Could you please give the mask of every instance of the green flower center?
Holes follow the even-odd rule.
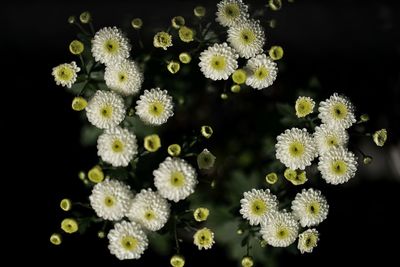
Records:
[[[115,198],[112,196],[106,196],[104,199],[104,203],[107,207],[111,207],[115,205]]]
[[[251,205],[251,212],[254,214],[259,216],[264,214],[266,212],[267,208],[266,202],[261,199],[254,199]]]
[[[296,108],[297,113],[301,116],[303,117],[311,113],[312,111],[312,103],[310,101],[306,100],[300,100],[297,105]]]
[[[57,77],[59,80],[68,81],[72,79],[74,75],[74,73],[73,69],[70,68],[65,66],[63,66],[59,68],[57,72]]]
[[[185,178],[184,174],[180,171],[176,171],[171,174],[170,179],[171,185],[175,187],[181,187],[183,186],[185,182]]]
[[[302,143],[298,141],[295,141],[290,144],[289,149],[290,156],[295,157],[299,157],[303,155],[304,153],[305,148],[303,144]]]
[[[345,118],[347,116],[348,112],[348,110],[345,104],[341,103],[336,103],[336,104],[332,106],[332,110],[331,111],[333,118],[337,119],[335,120],[340,120]]]
[[[139,241],[135,238],[131,236],[125,236],[125,237],[121,239],[121,244],[123,248],[129,251],[133,251],[137,248],[138,242]]]
[[[320,210],[320,204],[317,202],[314,202],[310,203],[307,207],[307,213],[312,215],[316,215],[319,214]]]
[[[117,52],[119,48],[119,44],[117,40],[111,39],[107,40],[104,44],[104,47],[107,52],[113,54]]]
[[[149,106],[148,110],[151,115],[157,117],[162,115],[164,110],[164,106],[161,102],[157,101],[150,103]]]
[[[276,236],[279,239],[286,239],[288,237],[289,233],[287,229],[288,228],[283,227],[281,227],[277,229]]]
[[[113,152],[118,153],[122,152],[124,149],[124,145],[122,141],[118,139],[117,139],[115,140],[114,140],[112,144],[112,148]]]
[[[146,211],[144,216],[146,220],[150,221],[154,219],[156,218],[154,217],[156,217],[154,212],[152,210],[148,210]]]
[[[110,105],[106,105],[102,107],[101,107],[100,111],[100,115],[104,118],[106,119],[110,119],[113,113],[113,107]]]
[[[211,59],[210,64],[213,69],[217,71],[223,71],[226,67],[226,61],[225,57],[218,55],[214,55]]]
[[[327,136],[326,143],[329,148],[330,147],[336,146],[338,145],[338,141],[336,137],[332,136],[328,137]]]
[[[124,72],[120,72],[118,75],[118,79],[120,83],[121,81],[121,83],[126,81],[127,79],[127,74]]]
[[[337,175],[344,175],[346,173],[347,169],[347,165],[345,161],[341,160],[337,160],[332,163],[331,168],[332,172]]]
[[[259,80],[263,80],[268,77],[270,73],[268,69],[262,66],[263,67],[259,67],[254,73],[254,77]]]
[[[233,19],[237,18],[240,14],[240,10],[239,6],[235,3],[230,3],[232,4],[227,4],[224,9],[224,12],[227,17],[231,19]]]
[[[242,42],[246,45],[252,44],[256,38],[256,36],[254,32],[250,29],[243,29],[240,34],[240,38]]]

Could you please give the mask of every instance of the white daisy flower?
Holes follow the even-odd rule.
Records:
[[[145,89],[144,93],[136,103],[136,113],[140,118],[144,122],[151,125],[160,125],[166,122],[169,117],[173,116],[173,104],[172,97],[168,95],[168,92],[159,88],[156,88],[149,91]]]
[[[256,20],[242,20],[237,24],[233,26],[228,29],[228,35],[227,39],[231,46],[238,52],[239,56],[248,59],[257,55],[263,52],[263,47],[265,43],[265,35],[264,31],[260,25],[260,22]]]
[[[308,229],[299,235],[298,244],[298,248],[302,254],[305,253],[311,253],[316,246],[317,246],[319,239],[319,232],[315,229]]]
[[[121,30],[115,27],[106,27],[101,29],[97,32],[92,40],[92,48],[91,50],[95,61],[100,62],[104,64],[109,65],[115,64],[129,57],[131,46],[128,39],[124,35]]]
[[[352,103],[344,96],[340,96],[335,92],[330,98],[325,101],[321,101],[318,109],[319,113],[318,117],[321,119],[322,123],[328,124],[329,126],[347,129],[356,121],[354,113],[355,109]]]
[[[153,231],[157,231],[163,227],[168,220],[170,213],[170,205],[167,200],[162,197],[158,192],[154,192],[150,189],[142,189],[140,193],[136,195],[132,202],[128,215],[127,215],[130,220],[138,223],[148,230]]]
[[[286,167],[294,170],[299,169],[304,171],[305,167],[311,165],[312,160],[317,156],[317,151],[312,136],[308,133],[306,129],[291,128],[293,129],[288,129],[277,137],[277,144],[275,145],[276,151],[276,158],[280,160]]]
[[[135,62],[130,60],[123,60],[116,64],[108,65],[105,69],[104,78],[106,83],[109,88],[125,96],[134,94],[138,93],[140,89],[143,82],[143,75],[139,69],[139,68]]]
[[[246,80],[246,85],[259,90],[271,86],[276,79],[278,70],[277,64],[264,54],[262,54],[248,60],[245,68],[249,74]]]
[[[322,124],[315,127],[314,139],[319,153],[321,155],[335,148],[340,147],[346,147],[349,137],[349,136],[345,129],[342,128],[332,127],[326,124]]]
[[[88,119],[90,123],[97,127],[101,129],[107,129],[112,128],[117,126],[124,120],[126,111],[124,102],[121,96],[113,92],[97,90],[95,94],[90,100],[86,108],[86,114]]]
[[[234,49],[230,47],[225,43],[220,44],[215,44],[209,47],[200,54],[200,61],[199,66],[205,77],[214,80],[227,80],[232,73],[237,69],[238,65],[237,61],[238,57]]]
[[[338,147],[327,152],[319,157],[318,168],[321,173],[323,179],[328,183],[336,185],[344,183],[354,177],[357,169],[357,160],[354,154],[346,149],[342,147]]]
[[[64,87],[71,88],[72,86],[75,82],[77,78],[77,74],[80,70],[80,69],[73,60],[71,63],[65,63],[57,66],[52,69],[52,74],[54,77],[56,84]]]
[[[307,190],[303,189],[302,192],[297,194],[295,198],[292,202],[292,212],[295,217],[299,220],[302,227],[316,226],[327,218],[329,207],[326,199],[319,190],[315,190],[311,188]]]
[[[111,254],[115,255],[119,260],[132,259],[139,259],[148,246],[148,239],[145,233],[137,223],[131,222],[124,221],[115,224],[113,229],[109,231],[107,236],[109,240],[109,249]]]
[[[102,218],[106,220],[114,220],[112,221],[121,220],[125,216],[128,211],[133,195],[131,191],[129,186],[117,180],[111,180],[107,179],[102,182],[98,183],[93,187],[92,192],[89,198],[91,206],[96,213],[98,217]]]
[[[110,164],[115,167],[126,167],[133,158],[138,152],[137,140],[135,135],[127,130],[119,127],[108,129],[102,134],[98,137],[97,144],[98,154],[102,160]]]
[[[158,169],[153,171],[154,179],[154,183],[159,192],[161,196],[172,201],[177,202],[184,199],[194,192],[195,187],[197,183],[197,174],[194,168],[190,165],[183,159],[167,157],[165,161],[160,164]]]
[[[273,213],[268,216],[268,220],[262,223],[260,233],[262,234],[262,238],[270,245],[274,247],[286,247],[292,244],[296,239],[298,235],[299,226],[298,223],[292,214],[285,211],[281,212],[277,212]]]
[[[252,190],[244,193],[244,198],[240,200],[241,206],[240,213],[242,214],[243,218],[249,220],[249,225],[257,225],[266,220],[268,215],[273,212],[277,211],[277,207],[278,203],[276,196],[271,193],[269,189],[265,190],[260,190],[252,189]]]
[[[224,26],[230,27],[236,25],[240,20],[248,18],[248,6],[243,3],[242,0],[223,0],[217,4],[217,8],[218,10],[216,14],[217,16],[216,21],[220,23],[223,27]]]

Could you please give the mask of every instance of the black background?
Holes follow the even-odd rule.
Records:
[[[386,148],[367,147],[376,160],[368,170],[361,170],[355,182],[348,186],[330,188],[327,194],[332,201],[329,219],[321,227],[322,239],[314,254],[308,255],[283,257],[281,265],[316,266],[331,264],[346,266],[352,263],[370,266],[376,263],[382,265],[396,259],[396,248],[399,236],[399,220],[395,219],[399,211],[400,175],[399,171],[400,97],[400,25],[398,21],[400,14],[400,1],[315,1],[307,0],[285,5],[281,11],[273,14],[279,24],[276,30],[272,30],[267,40],[285,47],[285,61],[290,70],[285,76],[288,93],[278,93],[280,100],[293,101],[288,95],[294,95],[296,89],[306,85],[312,75],[318,76],[323,89],[322,95],[327,96],[337,90],[349,96],[361,112],[368,112],[372,117],[371,123],[376,129],[386,127],[389,131],[389,139]],[[132,17],[142,17],[146,23],[159,26],[168,25],[171,16],[188,14],[196,4],[203,4],[215,12],[214,1],[130,1],[114,0],[110,1],[17,1],[9,2],[1,7],[0,15],[2,31],[1,46],[8,70],[1,79],[6,82],[2,89],[14,93],[11,101],[4,101],[4,105],[11,103],[15,112],[8,118],[17,126],[22,126],[25,138],[17,138],[20,155],[9,157],[14,162],[24,162],[18,165],[16,181],[28,191],[29,201],[24,203],[25,219],[30,218],[38,227],[29,227],[25,225],[22,232],[34,236],[29,239],[29,246],[22,246],[22,250],[36,251],[31,259],[15,258],[15,260],[36,260],[40,263],[82,264],[89,263],[116,266],[117,262],[108,252],[105,241],[100,242],[90,235],[84,237],[74,236],[65,240],[61,247],[53,247],[48,241],[50,234],[58,229],[59,222],[64,216],[58,208],[59,200],[65,196],[79,196],[88,193],[83,190],[77,175],[79,170],[88,168],[94,163],[90,160],[96,152],[94,148],[82,148],[79,144],[79,117],[70,108],[71,96],[55,85],[50,74],[53,66],[73,59],[68,53],[67,46],[74,37],[77,30],[66,23],[67,16],[90,10],[95,18],[95,28],[112,25],[128,25]],[[192,254],[195,250],[187,252],[188,266],[215,264],[216,258],[224,260],[226,265],[237,266],[225,258],[224,248],[217,246],[215,250]],[[148,251],[140,261],[124,262],[124,266],[167,266],[169,261]],[[266,1],[248,0],[254,7],[263,5]],[[19,206],[12,210],[18,213]],[[397,163],[394,158],[397,152]]]

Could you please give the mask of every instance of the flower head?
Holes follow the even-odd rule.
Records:
[[[60,245],[62,243],[62,239],[61,235],[57,233],[53,233],[50,237],[50,242],[54,245]]]
[[[206,149],[204,149],[197,157],[197,162],[200,170],[201,169],[209,169],[213,167],[215,162],[216,158],[211,152]]]
[[[209,209],[200,207],[202,208],[197,208],[193,213],[193,215],[194,219],[198,222],[206,221],[209,215]]]
[[[180,40],[184,42],[188,43],[193,41],[195,36],[195,31],[188,27],[184,26],[183,26],[181,27],[180,27],[178,32]]]
[[[165,32],[159,32],[154,36],[153,41],[153,43],[154,47],[158,48],[162,48],[163,50],[167,50],[167,48],[172,46],[172,37],[169,33]]]
[[[281,212],[276,212],[269,215],[267,220],[262,224],[260,232],[264,240],[270,245],[274,247],[286,247],[292,244],[296,240],[298,233],[299,226],[292,214],[285,211]]]
[[[217,8],[218,10],[216,14],[217,16],[216,21],[217,21],[223,26],[231,27],[232,26],[236,25],[240,20],[245,19],[249,16],[248,13],[248,6],[243,3],[242,0],[223,0],[217,4]]]
[[[264,54],[262,54],[248,60],[245,68],[248,72],[248,76],[246,80],[246,85],[259,90],[268,87],[272,85],[276,79],[278,70],[277,68],[277,64]]]
[[[79,228],[78,222],[75,219],[71,218],[65,218],[61,223],[61,229],[66,233],[71,234],[77,232]]]
[[[315,106],[315,101],[311,98],[302,96],[297,99],[295,104],[296,116],[299,118],[304,117],[312,113]]]
[[[347,129],[356,121],[354,113],[354,107],[352,103],[344,96],[340,96],[335,92],[330,98],[325,101],[321,101],[318,109],[319,113],[318,117],[321,119],[322,123],[328,124],[329,126]]]
[[[385,143],[387,139],[387,131],[386,129],[382,129],[378,131],[376,131],[373,135],[373,140],[376,145],[382,147]]]
[[[315,229],[308,229],[299,235],[298,244],[298,248],[302,254],[305,253],[311,253],[316,246],[317,246],[319,239],[319,234],[317,230]]]
[[[276,211],[278,203],[276,196],[270,193],[269,189],[265,190],[260,190],[252,189],[252,190],[244,193],[244,197],[240,200],[241,206],[240,213],[242,214],[243,218],[249,220],[250,225],[257,225],[266,220],[268,215]]]
[[[80,70],[80,68],[78,67],[74,61],[70,63],[65,63],[55,67],[52,70],[52,74],[57,85],[60,85],[64,87],[71,88],[74,83],[75,83],[77,76],[77,74]]]
[[[75,97],[72,102],[71,106],[73,110],[77,111],[81,111],[83,110],[87,107],[88,103],[85,98],[81,97]]]
[[[193,237],[194,240],[194,244],[198,247],[199,250],[203,249],[207,249],[206,250],[211,248],[215,242],[214,239],[214,234],[210,229],[206,228],[202,228],[195,233]]]
[[[181,146],[178,144],[172,144],[170,145],[169,145],[167,150],[169,155],[175,157],[179,156],[181,152]]]
[[[144,138],[144,146],[146,150],[150,152],[154,152],[158,150],[161,146],[161,142],[160,137],[156,134],[151,134],[153,135],[149,135]]]
[[[281,59],[283,56],[284,52],[282,47],[280,46],[272,46],[268,52],[269,55],[271,59],[275,61]]]
[[[89,170],[88,175],[89,180],[94,183],[99,183],[103,181],[104,179],[104,174],[101,167],[98,164],[91,169]]]
[[[107,86],[112,90],[125,96],[129,95],[133,95],[138,93],[144,80],[143,75],[134,61],[128,60],[122,60],[116,64],[108,65],[105,70],[104,77]]]
[[[179,255],[175,255],[171,257],[170,262],[171,266],[174,267],[183,267],[185,264],[185,260],[183,256]]]
[[[348,134],[345,129],[342,128],[332,127],[326,124],[322,124],[322,125],[315,127],[314,139],[319,153],[321,155],[329,151],[338,147],[345,147],[347,144],[349,138]]]

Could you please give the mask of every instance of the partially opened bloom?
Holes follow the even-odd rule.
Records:
[[[72,86],[75,82],[77,78],[77,74],[80,70],[80,69],[76,64],[74,61],[70,63],[65,63],[57,66],[52,69],[52,74],[57,85],[60,85],[64,87],[71,88]]]
[[[316,246],[317,246],[319,239],[319,232],[315,229],[308,229],[299,235],[298,242],[298,248],[302,254],[305,253],[311,253]]]

